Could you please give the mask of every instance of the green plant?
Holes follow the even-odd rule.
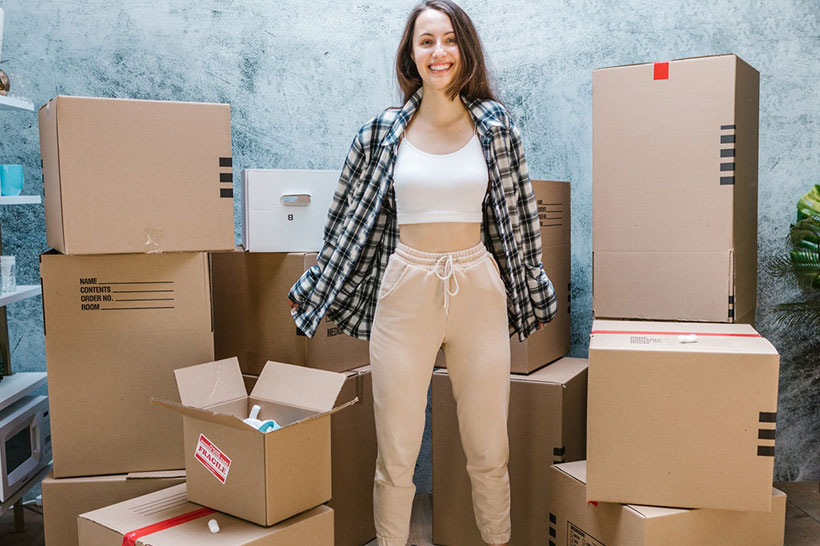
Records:
[[[791,277],[796,280],[804,299],[775,305],[776,316],[775,323],[789,327],[798,326],[820,328],[820,185],[816,185],[799,200],[797,206],[797,222],[791,225],[787,240],[788,254],[781,256],[775,256],[770,263],[770,271],[775,278]]]

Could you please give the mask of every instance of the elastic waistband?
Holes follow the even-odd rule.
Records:
[[[425,266],[434,267],[441,258],[446,256],[450,256],[454,265],[459,265],[473,263],[483,258],[488,252],[482,241],[470,248],[456,251],[446,252],[427,252],[416,249],[399,242],[395,250],[396,254],[409,263]]]

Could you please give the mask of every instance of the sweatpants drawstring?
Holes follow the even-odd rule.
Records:
[[[453,260],[451,254],[440,256],[437,261],[434,268],[434,272],[437,277],[443,281],[444,303],[445,316],[448,316],[449,306],[449,301],[450,297],[457,295],[459,291],[459,287],[458,282],[453,265]],[[455,289],[451,293],[450,288],[450,282],[451,278],[454,285],[455,285]],[[439,274],[439,265],[443,265],[444,274]]]

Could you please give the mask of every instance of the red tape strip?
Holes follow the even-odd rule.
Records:
[[[669,69],[669,62],[659,62],[654,64],[654,80],[664,80],[668,79]]]
[[[201,508],[194,511],[183,514],[127,533],[123,536],[122,546],[136,546],[136,542],[139,538],[197,519],[204,517],[216,511],[209,508]]]
[[[696,332],[676,332],[654,331],[642,331],[598,330],[593,330],[590,334],[605,334],[628,335],[666,335],[670,336],[685,335],[709,336],[732,337],[763,337],[758,333],[751,334],[747,333],[718,333]]]

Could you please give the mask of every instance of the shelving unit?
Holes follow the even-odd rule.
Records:
[[[34,111],[34,106],[32,102],[26,99],[12,96],[4,96],[0,95],[0,110],[13,111]]]
[[[11,205],[34,204],[40,204],[42,200],[40,196],[35,196],[21,195],[19,196],[0,196],[0,205]]]
[[[42,385],[46,383],[47,375],[45,372],[18,372],[18,373],[5,377],[3,381],[0,381],[0,410],[4,409]]]

